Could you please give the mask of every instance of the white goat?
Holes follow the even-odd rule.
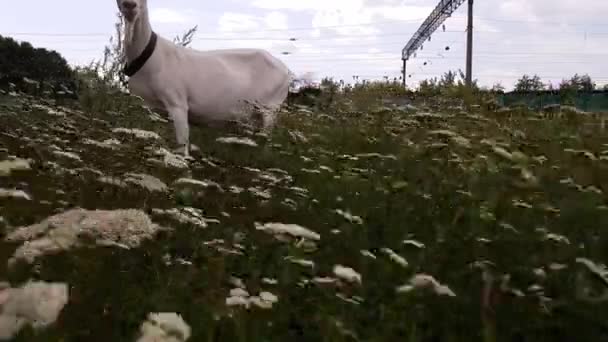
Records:
[[[150,107],[167,111],[173,122],[179,152],[189,157],[189,123],[204,123],[238,121],[251,117],[254,105],[266,109],[262,114],[262,124],[265,129],[273,125],[276,113],[287,97],[293,75],[283,62],[262,49],[233,49],[202,51],[182,47],[156,34],[152,29],[149,19],[147,0],[117,0],[118,7],[126,20],[125,44],[127,65],[124,71],[129,78],[128,87],[132,93],[141,97]]]

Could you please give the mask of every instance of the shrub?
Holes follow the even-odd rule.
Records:
[[[42,48],[36,48],[27,42],[19,42],[9,37],[0,36],[0,88],[5,89],[10,89],[10,84],[14,84],[18,90],[32,92],[32,88],[35,93],[39,95],[46,90],[54,92],[73,92],[76,87],[75,73],[64,58],[59,53]]]

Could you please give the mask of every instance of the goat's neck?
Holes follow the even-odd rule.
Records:
[[[141,13],[134,23],[127,25],[133,25],[132,30],[132,37],[126,41],[126,53],[127,61],[130,62],[137,58],[143,51],[148,43],[152,33],[152,28],[150,23],[148,14],[146,10]]]

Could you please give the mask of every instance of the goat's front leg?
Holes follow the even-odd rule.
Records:
[[[168,111],[170,116],[173,121],[175,132],[176,140],[178,147],[175,151],[181,154],[186,157],[189,157],[189,133],[188,112],[187,108],[179,107],[180,106],[169,107]]]

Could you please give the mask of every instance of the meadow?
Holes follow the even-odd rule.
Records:
[[[135,341],[149,312],[177,312],[190,327],[192,341],[608,341],[606,298],[608,282],[606,235],[602,233],[608,222],[608,140],[603,117],[570,110],[553,113],[536,113],[523,108],[493,108],[419,97],[404,105],[377,102],[375,96],[346,96],[323,106],[292,105],[281,113],[278,126],[269,136],[244,128],[192,128],[192,142],[199,147],[191,162],[171,153],[173,129],[163,116],[144,109],[139,99],[114,94],[106,108],[7,92],[0,97],[0,278],[16,288],[30,279],[68,284],[69,298],[55,322],[43,328],[23,327],[13,341]],[[83,224],[83,217],[47,225],[63,233],[28,232],[29,226],[74,209],[105,210],[108,216],[122,209],[136,209],[161,228],[135,242],[127,235],[138,221],[134,218],[127,230],[111,235],[112,221]],[[96,235],[72,233],[79,225],[108,230]],[[22,240],[45,239],[44,250]]]

